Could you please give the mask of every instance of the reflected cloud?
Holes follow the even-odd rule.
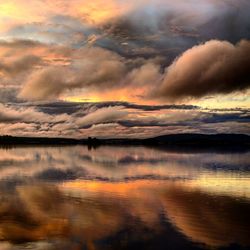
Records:
[[[250,197],[250,191],[248,187],[249,173],[250,169],[248,164],[249,152],[227,154],[218,152],[212,153],[172,152],[154,148],[136,147],[118,147],[106,146],[100,147],[95,150],[90,150],[84,146],[78,146],[70,147],[38,147],[32,148],[28,147],[22,148],[22,147],[6,150],[0,148],[0,183],[13,180],[16,182],[17,177],[25,183],[38,180],[58,182],[64,181],[81,179],[86,180],[103,180],[115,182],[144,179],[161,180],[179,180],[188,181],[189,185],[202,187],[207,191],[232,194],[239,196]]]
[[[165,212],[173,224],[183,233],[194,241],[202,243],[211,246],[226,246],[235,243],[246,246],[250,244],[249,238],[248,236],[250,232],[249,223],[250,219],[249,214],[249,204],[243,200],[239,200],[229,196],[219,196],[208,194],[196,189],[188,189],[184,186],[172,186],[165,193],[163,202],[165,207]]]
[[[0,149],[0,248],[10,250],[21,250],[29,247],[33,249],[48,249],[55,250],[68,249],[72,250],[79,249],[133,249],[135,242],[142,244],[140,249],[160,249],[167,244],[178,245],[178,249],[199,249],[205,247],[227,247],[233,244],[245,246],[250,246],[249,236],[250,230],[249,226],[250,196],[249,181],[250,177],[248,160],[250,152],[240,153],[226,153],[216,152],[212,153],[172,152],[159,149],[140,147],[116,147],[106,146],[91,150],[83,146],[73,146],[71,147],[25,147],[6,149]]]
[[[120,233],[124,233],[128,230],[132,230],[135,240],[147,242],[156,235],[163,237],[168,240],[166,232],[168,226],[164,221],[170,222],[174,228],[182,234],[179,241],[185,241],[186,237],[195,243],[200,243],[211,247],[220,246],[227,246],[234,243],[245,246],[249,246],[249,214],[250,204],[245,200],[235,199],[231,197],[211,195],[193,188],[188,187],[184,184],[178,182],[145,180],[147,181],[135,181],[124,183],[114,183],[98,181],[78,181],[68,182],[58,186],[41,184],[29,186],[19,186],[13,195],[3,195],[0,207],[0,233],[2,241],[9,241],[14,247],[17,243],[22,245],[28,242],[37,242],[41,241],[50,245],[51,249],[61,249],[69,245],[68,249],[77,249],[84,246],[88,249],[105,249],[105,240],[111,239]],[[124,243],[124,249],[128,249],[132,239],[127,238]],[[142,238],[146,229],[151,233],[151,237]]]

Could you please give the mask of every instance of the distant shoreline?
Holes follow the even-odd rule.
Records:
[[[128,139],[124,138],[120,139],[99,139],[90,137],[87,139],[59,138],[37,137],[24,137],[4,136],[0,136],[0,146],[28,146],[32,145],[37,146],[48,146],[52,145],[56,146],[65,145],[85,145],[93,148],[104,145],[134,146],[154,146],[172,148],[195,148],[199,149],[206,148],[219,148],[242,149],[250,149],[250,136],[245,134],[170,134],[151,138],[143,139]]]

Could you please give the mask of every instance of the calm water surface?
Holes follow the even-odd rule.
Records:
[[[83,249],[94,250],[150,249],[154,250],[163,249],[250,249],[250,152],[235,153],[207,152],[173,152],[164,150],[141,147],[101,147],[95,150],[90,150],[83,146],[66,147],[23,147],[7,149],[0,149],[0,250],[9,250],[32,249],[39,250],[79,250]]]

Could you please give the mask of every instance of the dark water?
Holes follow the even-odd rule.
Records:
[[[160,249],[250,249],[250,152],[240,153],[218,153],[173,152],[141,147],[101,147],[95,150],[89,150],[85,147],[79,146],[72,147],[49,147],[0,149],[0,250],[34,249],[39,250],[75,250],[86,249],[91,250]]]

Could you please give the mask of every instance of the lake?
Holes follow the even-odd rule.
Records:
[[[93,149],[83,146],[45,147],[26,147],[0,148],[0,250],[9,250],[31,249],[40,250],[98,250],[153,249],[250,249],[250,152],[196,151],[189,150],[175,151],[165,150],[161,148],[137,147],[104,146]]]

